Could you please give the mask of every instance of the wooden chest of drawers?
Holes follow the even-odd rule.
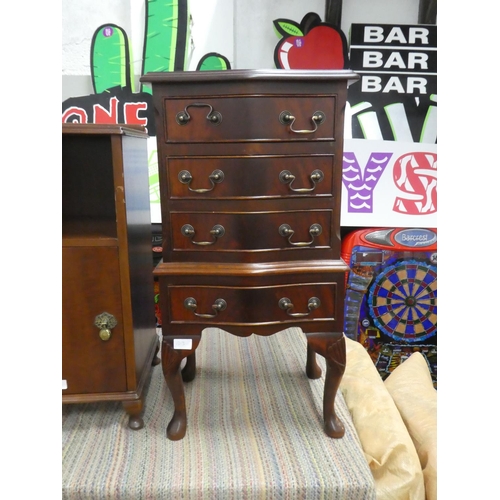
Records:
[[[325,357],[327,364],[324,400],[324,430],[330,437],[341,437],[345,431],[334,410],[334,400],[345,366],[345,346],[343,332],[344,275],[348,268],[340,256],[340,205],[344,115],[348,81],[358,77],[350,71],[231,70],[219,72],[148,73],[140,81],[152,84],[156,117],[163,232],[163,258],[154,271],[160,283],[160,302],[163,324],[162,366],[166,381],[174,399],[175,413],[166,431],[171,440],[182,439],[186,430],[186,412],[182,382],[192,380],[195,374],[195,351],[204,328],[215,326],[238,336],[271,335],[292,326],[300,327],[307,337],[306,373],[311,378],[320,378],[321,372],[315,358],[316,352]],[[186,365],[180,373],[180,363],[185,357]]]

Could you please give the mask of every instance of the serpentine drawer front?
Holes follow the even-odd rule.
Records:
[[[268,323],[282,323],[304,321],[314,319],[318,321],[335,321],[335,306],[336,283],[329,282],[320,284],[306,283],[299,285],[260,287],[171,286],[168,288],[171,320],[173,324],[186,322],[193,323],[204,323],[211,322],[224,328],[230,325],[247,324],[257,325]]]
[[[187,142],[240,141],[265,140],[274,141],[319,140],[335,140],[335,96],[329,95],[321,97],[310,97],[292,96],[288,97],[270,96],[251,96],[218,98],[210,96],[194,99],[165,99],[166,132],[165,137],[166,142]]]
[[[162,356],[163,372],[174,401],[175,412],[167,428],[167,437],[175,441],[185,436],[187,420],[182,380],[189,381],[196,377],[195,352],[205,327],[218,327],[237,336],[271,335],[292,326],[301,328],[307,339],[306,375],[317,379],[322,372],[315,358],[316,352],[325,357],[327,366],[323,407],[324,430],[329,437],[340,438],[345,431],[334,410],[335,395],[345,367],[345,345],[343,337],[345,278],[348,267],[340,257],[340,219],[344,116],[348,81],[358,79],[351,71],[228,70],[217,71],[150,73],[140,80],[152,84],[156,122],[162,218],[162,260],[153,272],[159,281],[163,339]],[[185,358],[187,363],[180,374],[180,362]]]
[[[316,211],[294,211],[270,213],[253,213],[189,212],[170,212],[170,227],[172,234],[172,245],[174,251],[196,250],[201,251],[243,252],[256,250],[299,249],[306,247],[313,248],[330,248],[332,217],[332,210]]]
[[[289,155],[270,155],[265,156],[201,157],[191,157],[167,158],[165,163],[168,177],[169,198],[174,199],[223,199],[297,197],[318,197],[333,196],[334,192],[333,176],[334,160],[333,155]]]

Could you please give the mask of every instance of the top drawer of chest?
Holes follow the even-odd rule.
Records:
[[[265,95],[233,96],[209,96],[193,98],[164,98],[161,103],[164,108],[164,140],[168,143],[239,142],[254,141],[335,141],[336,109],[336,94],[330,95],[312,95],[275,96]]]

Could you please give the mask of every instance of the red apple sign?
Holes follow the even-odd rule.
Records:
[[[326,23],[322,23],[311,28],[306,33],[302,33],[301,26],[292,21],[284,20],[273,21],[277,30],[283,37],[275,47],[274,58],[277,68],[286,69],[345,69],[347,64],[347,44],[344,34],[336,28]]]

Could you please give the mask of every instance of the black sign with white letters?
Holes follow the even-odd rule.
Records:
[[[360,79],[349,87],[348,98],[352,113],[352,128],[353,138],[433,143],[437,142],[435,121],[437,106],[437,25],[393,25],[353,24],[351,28],[350,53],[350,61],[351,69],[360,75]]]

